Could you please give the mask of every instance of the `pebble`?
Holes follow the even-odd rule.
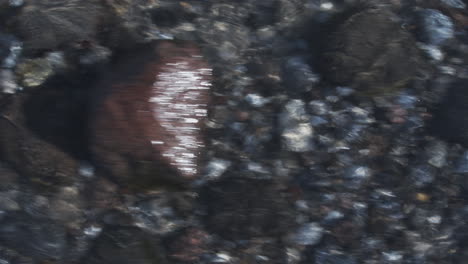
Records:
[[[2,93],[13,94],[22,88],[17,84],[16,79],[14,74],[11,70],[7,69],[0,69],[0,87],[2,87]]]
[[[292,93],[303,92],[307,92],[312,90],[314,86],[318,83],[320,79],[318,74],[314,73],[309,65],[300,57],[293,57],[287,59],[284,63],[282,69],[282,78],[288,90],[287,91]]]
[[[316,115],[321,116],[326,115],[330,110],[327,104],[323,101],[318,100],[314,100],[309,102],[308,106],[312,113]]]
[[[303,245],[312,246],[318,244],[323,236],[324,230],[318,223],[311,222],[313,223],[309,223],[305,224],[298,229],[293,239],[296,244]]]
[[[211,258],[210,262],[213,263],[231,263],[232,258],[228,253],[224,252],[221,252],[216,254]]]
[[[403,259],[403,254],[400,252],[394,251],[391,251],[387,252],[382,252],[382,256],[385,263],[401,263],[401,262]]]
[[[313,138],[313,128],[311,124],[304,123],[306,124],[299,124],[294,127],[284,129],[282,134],[283,142],[287,150],[295,152],[303,152],[312,151],[313,149],[312,136]]]
[[[269,100],[257,94],[248,94],[245,98],[246,101],[251,105],[255,107],[261,107],[265,105],[265,104],[269,102]]]
[[[437,168],[441,168],[445,166],[447,161],[448,149],[447,145],[445,142],[438,140],[435,140],[431,141],[430,145],[426,147],[426,154],[428,157],[428,163],[433,166]]]
[[[418,43],[418,47],[426,53],[428,57],[437,62],[442,62],[445,56],[443,52],[438,46],[429,44],[422,43]]]
[[[35,87],[39,86],[44,83],[47,78],[51,76],[54,72],[53,66],[47,58],[40,58],[36,59],[28,59],[20,63],[17,68],[17,73],[20,77],[22,85],[26,87]]]
[[[306,113],[305,104],[302,100],[290,100],[286,105],[283,111],[280,116],[280,121],[282,128],[282,135],[283,144],[287,150],[295,152],[305,152],[313,150],[312,138],[314,133],[314,130],[310,121],[310,116]]]
[[[215,158],[208,162],[208,163],[206,167],[206,172],[205,174],[208,179],[215,179],[223,175],[229,167],[231,164],[231,162],[223,159]]]
[[[79,175],[84,176],[82,177],[90,178],[94,176],[95,174],[95,168],[90,164],[86,162],[82,162],[79,167],[78,170]]]
[[[424,9],[418,12],[422,20],[421,31],[421,39],[428,44],[433,45],[439,45],[443,44],[447,40],[453,38],[455,33],[454,25],[451,19],[447,16],[443,14],[439,11],[434,9]]]

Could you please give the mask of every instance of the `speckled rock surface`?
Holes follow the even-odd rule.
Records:
[[[0,263],[60,264],[123,263],[228,264],[343,264],[418,263],[437,264],[464,263],[467,257],[468,167],[466,95],[468,48],[466,0],[363,0],[180,1],[164,0],[0,1]],[[177,109],[179,116],[171,116],[184,95],[176,91],[180,85],[195,86],[186,77],[206,81],[183,66],[211,69],[210,102],[202,95],[204,115],[192,128],[202,128],[203,147],[171,152],[184,138],[183,127],[195,113],[194,108]],[[184,178],[180,170],[200,156],[196,176],[181,184],[173,184],[174,179]],[[137,84],[156,85],[163,81],[167,90],[150,95]],[[162,166],[137,166],[138,161],[160,158],[165,154],[174,154],[156,162]],[[152,113],[165,128],[147,125]],[[180,46],[155,49],[154,42]],[[175,78],[155,78],[171,70]],[[159,104],[151,113],[147,106],[153,104]],[[139,179],[136,186],[128,180]]]

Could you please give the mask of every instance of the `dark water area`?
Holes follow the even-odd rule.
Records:
[[[0,0],[0,264],[71,264],[168,263],[297,264],[464,263],[468,261],[468,67],[468,2],[464,0],[244,0],[240,1],[108,0]]]

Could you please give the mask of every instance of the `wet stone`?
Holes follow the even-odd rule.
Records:
[[[432,141],[429,146],[426,147],[426,154],[428,158],[428,163],[433,166],[437,168],[441,168],[446,165],[447,160],[448,150],[447,144],[441,141]]]
[[[13,94],[20,89],[20,87],[17,83],[14,74],[11,70],[5,69],[0,69],[0,87],[2,87],[2,92],[5,93],[9,94]]]
[[[269,100],[265,98],[260,95],[256,94],[248,94],[245,98],[246,101],[251,105],[255,107],[261,107],[266,104]]]
[[[420,32],[421,30],[420,39],[424,42],[434,45],[441,45],[447,40],[454,37],[454,25],[451,19],[447,16],[443,14],[439,11],[432,9],[424,9],[420,11],[419,10],[418,14],[420,18]]]
[[[30,131],[19,121],[7,119],[0,119],[0,126],[2,133],[0,139],[1,153],[7,162],[25,176],[32,182],[36,183],[44,187],[58,187],[59,185],[72,182],[77,172],[78,165],[72,157],[55,146],[42,140]]]
[[[309,109],[311,109],[312,113],[320,116],[322,115],[326,115],[330,110],[328,105],[323,101],[317,100],[312,100],[314,101],[310,101],[308,105]]]
[[[48,78],[58,71],[63,70],[66,66],[64,55],[62,52],[52,52],[47,54],[43,58],[33,59],[28,59],[20,63],[17,68],[16,71],[21,81],[21,84],[26,87],[35,87],[39,86],[45,82]]]
[[[205,174],[208,179],[215,179],[219,177],[228,169],[231,164],[231,162],[227,160],[215,158],[208,162],[208,163],[206,167],[206,172]]]
[[[30,87],[35,87],[41,85],[49,76],[53,74],[53,70],[51,66],[46,59],[33,59],[31,60],[27,60],[18,65],[17,72],[18,75],[21,76],[21,82],[23,86]]]
[[[324,231],[324,229],[317,223],[312,223],[314,222],[310,223],[307,223],[300,227],[299,228],[296,232],[292,239],[293,241],[299,245],[315,245],[319,243],[323,235]]]
[[[402,29],[395,14],[385,9],[373,8],[362,8],[340,24],[335,25],[334,31],[327,39],[322,52],[320,66],[327,80],[340,85],[345,85],[356,90],[356,94],[373,95],[392,93],[404,87],[416,74],[420,70],[424,68],[425,63],[410,34]]]
[[[370,178],[372,174],[371,169],[365,166],[354,166],[346,170],[344,177],[347,179],[349,179],[351,184],[354,185],[360,186],[362,183]]]
[[[125,56],[113,67],[109,75],[104,77],[98,86],[103,96],[97,99],[91,119],[91,148],[98,168],[104,171],[120,184],[129,184],[131,189],[152,188],[163,184],[182,186],[195,179],[200,175],[202,156],[205,148],[204,121],[207,116],[212,76],[212,70],[202,56],[201,50],[195,43],[189,42],[157,41],[144,46],[139,50]]]
[[[290,100],[285,106],[283,111],[280,115],[280,124],[282,127],[282,134],[281,134],[284,146],[287,150],[295,152],[302,152],[311,151],[313,148],[312,139],[314,132],[312,125],[310,122],[310,116],[306,113],[305,104],[302,100]]]
[[[56,4],[49,1],[42,1],[26,2],[21,11],[16,17],[16,28],[19,34],[24,41],[24,46],[27,51],[37,51],[52,50],[56,48],[82,41],[92,39],[99,21],[98,17],[101,6],[95,2],[88,0],[78,2],[73,0],[71,1],[59,1],[62,8],[56,8]]]
[[[391,251],[389,252],[382,252],[382,259],[384,262],[385,263],[402,263],[403,259],[403,255],[402,252]]]

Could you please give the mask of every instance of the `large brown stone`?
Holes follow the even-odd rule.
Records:
[[[159,41],[134,53],[124,56],[108,76],[98,85],[104,95],[97,101],[92,119],[91,132],[92,150],[96,162],[120,183],[135,185],[140,187],[163,182],[184,183],[194,179],[199,173],[199,165],[205,145],[203,134],[203,120],[207,115],[211,81],[211,68],[203,59],[199,48],[192,43],[167,41]]]

